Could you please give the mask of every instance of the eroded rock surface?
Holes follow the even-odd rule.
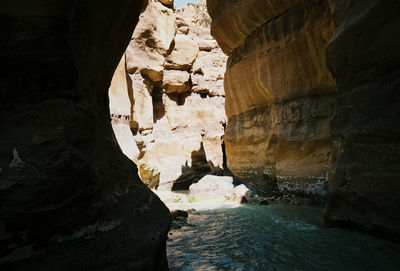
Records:
[[[124,95],[125,100],[117,103],[124,109],[123,117],[113,118],[113,127],[121,147],[126,155],[138,165],[141,178],[149,187],[161,190],[187,189],[192,182],[211,172],[221,170],[223,165],[222,140],[226,118],[224,106],[223,74],[227,59],[210,34],[210,19],[206,12],[205,1],[199,4],[190,4],[174,11],[171,6],[161,4],[159,1],[151,0],[143,11],[121,64],[126,61],[125,66],[126,81],[114,79],[110,91],[111,106]],[[122,108],[111,107],[111,116],[117,116]],[[120,90],[123,94],[115,94],[115,89]],[[161,16],[156,21],[151,16]],[[121,73],[117,70],[114,77]],[[127,135],[130,129],[131,135]]]
[[[326,202],[325,219],[330,223],[338,225],[355,226],[398,239],[400,230],[400,202],[397,195],[399,188],[399,117],[400,104],[398,92],[399,70],[399,3],[395,1],[372,0],[364,1],[310,1],[294,0],[280,1],[208,0],[208,9],[212,18],[212,33],[223,50],[230,55],[225,80],[226,102],[228,125],[226,138],[228,165],[237,176],[265,185],[277,182],[278,188],[324,195],[327,176],[329,181]]]
[[[169,221],[169,210],[139,179],[136,166],[122,154],[111,128],[108,98],[108,89],[114,71],[127,45],[142,8],[142,1],[2,1],[0,11],[0,23],[2,31],[0,60],[4,68],[0,76],[0,139],[0,270],[66,270],[145,269],[162,270],[167,268],[165,244]],[[12,163],[14,146],[21,161]],[[126,112],[115,112],[120,115]]]
[[[235,175],[270,192],[276,182],[278,190],[323,197],[325,194],[326,177],[331,145],[330,123],[336,92],[336,82],[326,67],[325,52],[329,40],[333,32],[333,24],[328,1],[250,1],[210,1],[207,2],[212,19],[212,33],[224,51],[230,55],[225,76],[226,108],[228,123],[225,139],[228,166]]]

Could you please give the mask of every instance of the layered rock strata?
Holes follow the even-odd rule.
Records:
[[[198,4],[192,4],[177,10],[158,1],[152,0],[143,11],[123,59],[115,73],[113,83],[110,88],[110,112],[112,116],[114,131],[124,153],[138,165],[141,178],[150,188],[156,188],[160,190],[187,189],[191,183],[208,173],[220,171],[223,165],[222,140],[226,118],[224,111],[223,73],[227,57],[223,53],[209,33],[210,19],[205,11],[205,2]]]
[[[2,31],[0,61],[3,67],[0,77],[0,193],[0,270],[103,270],[108,269],[163,270],[168,269],[165,252],[165,244],[169,221],[169,210],[139,179],[136,167],[122,154],[111,128],[108,98],[108,89],[114,71],[127,45],[142,8],[142,1],[61,1],[46,0],[42,1],[2,1],[0,11],[0,24]]]
[[[400,72],[399,68],[400,58],[400,3],[396,1],[371,0],[365,1],[338,1],[331,1],[331,6],[337,28],[327,50],[328,67],[337,80],[339,93],[331,126],[334,142],[329,173],[329,187],[325,212],[325,219],[333,224],[361,227],[387,235],[393,240],[400,240],[400,201],[398,195],[400,188],[400,94]]]
[[[264,174],[266,183],[276,176],[279,184],[282,175],[293,185],[304,183],[304,176],[316,177],[325,175],[328,169],[328,190],[326,198],[325,219],[331,224],[358,227],[388,236],[393,240],[398,240],[400,231],[400,202],[398,198],[400,169],[399,162],[399,118],[400,102],[398,98],[399,28],[399,17],[400,5],[395,1],[372,0],[364,1],[257,1],[242,1],[208,0],[208,9],[213,20],[212,32],[223,50],[230,55],[225,86],[228,121],[227,148],[228,164],[235,173],[251,179]],[[245,160],[240,157],[255,157],[252,163],[260,161],[258,167],[246,166]],[[326,70],[326,64],[336,81],[337,94],[335,94],[335,82]],[[250,145],[250,152],[244,148]],[[297,183],[298,177],[303,180]]]
[[[260,187],[268,192],[274,189],[323,197],[325,193],[327,170],[331,147],[330,123],[336,92],[336,82],[326,67],[325,50],[334,29],[328,1],[250,1],[209,1],[208,6],[212,19],[212,34],[229,57],[225,78],[226,108],[228,122],[225,140],[228,166],[235,175]]]

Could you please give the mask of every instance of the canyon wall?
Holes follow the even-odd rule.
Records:
[[[149,187],[164,190],[188,189],[189,185],[206,174],[222,172],[223,161],[222,144],[225,123],[223,77],[227,58],[210,34],[210,18],[207,13],[205,0],[198,4],[191,4],[175,10],[172,4],[166,4],[162,1],[151,0],[143,11],[128,47],[114,75],[109,94],[110,100],[110,110],[114,131],[123,152],[138,165],[141,178]]]
[[[44,0],[40,1],[5,1],[0,4],[1,51],[0,56],[2,67],[0,80],[0,270],[120,270],[124,269],[141,270],[164,270],[168,268],[165,252],[165,244],[169,223],[169,212],[165,206],[139,179],[136,166],[122,154],[112,131],[109,112],[108,89],[114,71],[127,45],[142,8],[142,1],[99,0],[65,1]]]
[[[337,28],[327,50],[327,60],[329,68],[336,79],[339,93],[334,112],[334,117],[331,124],[334,143],[329,175],[329,188],[325,213],[326,220],[333,224],[362,227],[400,240],[400,200],[398,194],[400,190],[400,85],[400,3],[396,1],[373,0],[361,1],[348,1],[336,0],[331,2],[331,6]]]
[[[325,189],[318,189],[319,183],[329,182],[326,197],[325,219],[329,224],[358,227],[399,239],[400,227],[400,202],[396,193],[400,190],[399,123],[400,109],[399,80],[400,4],[396,1],[373,0],[359,1],[334,0],[328,1],[308,1],[292,0],[280,1],[208,0],[208,10],[212,18],[212,33],[225,53],[230,56],[225,77],[226,109],[228,120],[226,142],[228,165],[236,175],[271,189],[276,178],[278,186],[282,190],[286,188],[323,195]]]
[[[326,66],[325,51],[334,29],[328,1],[261,1],[257,0],[247,1],[242,0],[232,1],[208,1],[208,9],[212,18],[212,34],[229,57],[225,78],[226,108],[228,123],[225,138],[228,168],[237,176],[270,192],[277,189],[294,193],[309,194],[319,197],[324,197],[327,178],[327,172],[331,146],[330,123],[336,92],[336,83]]]

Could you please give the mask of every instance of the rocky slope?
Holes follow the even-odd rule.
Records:
[[[155,0],[151,0],[141,15],[138,24],[123,58],[115,74],[110,90],[110,111],[113,121],[114,132],[124,153],[138,165],[141,178],[150,188],[156,188],[160,190],[187,189],[192,182],[211,172],[221,171],[223,162],[222,147],[223,126],[226,121],[224,110],[223,74],[227,58],[210,35],[210,19],[206,12],[205,2],[198,4],[190,4],[175,11],[172,6]]]
[[[400,104],[398,91],[399,35],[399,17],[400,5],[395,1],[372,0],[364,1],[324,0],[314,1],[289,0],[285,1],[207,0],[208,10],[212,18],[212,33],[225,53],[230,55],[225,76],[226,106],[228,121],[226,140],[228,165],[236,175],[271,189],[276,177],[278,188],[323,195],[326,190],[317,188],[329,178],[325,217],[329,223],[354,226],[398,237],[400,232],[400,202],[398,198],[400,169],[399,162],[399,117]]]
[[[121,152],[111,129],[108,99],[108,88],[114,71],[127,45],[142,8],[142,1],[52,1],[6,1],[0,3],[1,48],[0,61],[4,67],[0,76],[0,169],[0,270],[65,270],[146,269],[161,270],[168,269],[165,254],[165,244],[169,221],[169,212],[162,202],[139,179],[136,167]]]
[[[213,20],[212,33],[224,51],[230,55],[225,76],[226,110],[228,121],[227,132],[225,137],[228,166],[234,174],[268,191],[278,188],[282,191],[310,194],[324,197],[331,141],[329,124],[336,93],[336,82],[326,67],[325,52],[329,40],[333,32],[332,19],[327,1],[247,1],[238,1],[230,2],[222,1],[208,1],[210,14]]]

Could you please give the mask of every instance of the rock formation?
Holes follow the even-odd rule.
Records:
[[[276,189],[276,182],[279,190],[324,196],[331,141],[329,121],[331,117],[336,91],[335,81],[326,66],[325,51],[333,30],[333,26],[328,1],[250,1],[238,1],[230,2],[223,0],[209,2],[209,9],[212,19],[212,33],[224,51],[229,57],[225,78],[226,108],[228,123],[225,139],[228,166],[235,175],[257,185],[265,190]]]
[[[0,23],[2,31],[0,59],[3,67],[0,77],[0,139],[0,270],[102,270],[106,269],[157,270],[167,269],[165,244],[169,221],[169,210],[139,179],[135,165],[123,155],[113,134],[109,115],[108,89],[114,71],[127,45],[142,8],[142,1],[107,1],[103,0],[61,1],[46,0],[40,1],[5,1],[0,4]],[[14,147],[18,158],[12,165]]]
[[[325,215],[326,220],[333,224],[362,227],[389,236],[393,241],[395,236],[400,242],[400,200],[398,194],[400,190],[400,97],[399,93],[400,83],[400,50],[400,3],[396,1],[373,0],[361,1],[347,1],[338,0],[330,2],[337,28],[327,50],[328,67],[337,80],[339,94],[337,100],[331,125],[334,143],[329,173],[329,187]]]
[[[110,111],[112,118],[114,131],[124,153],[138,165],[141,178],[150,188],[156,188],[160,190],[187,189],[191,183],[205,175],[222,169],[223,157],[221,145],[226,119],[224,107],[223,75],[226,63],[226,57],[210,34],[210,19],[206,12],[205,0],[199,4],[191,4],[176,10],[161,1],[151,0],[143,11],[125,54],[116,71],[110,89]]]
[[[400,190],[399,124],[400,104],[398,92],[399,34],[399,18],[400,4],[396,1],[373,0],[361,1],[328,0],[311,1],[207,0],[208,10],[212,18],[212,34],[229,58],[225,77],[226,109],[228,120],[227,133],[225,137],[228,166],[236,175],[270,189],[276,180],[279,188],[324,195],[323,183],[329,178],[325,217],[330,224],[355,226],[399,238],[400,228],[400,202],[396,192]]]

